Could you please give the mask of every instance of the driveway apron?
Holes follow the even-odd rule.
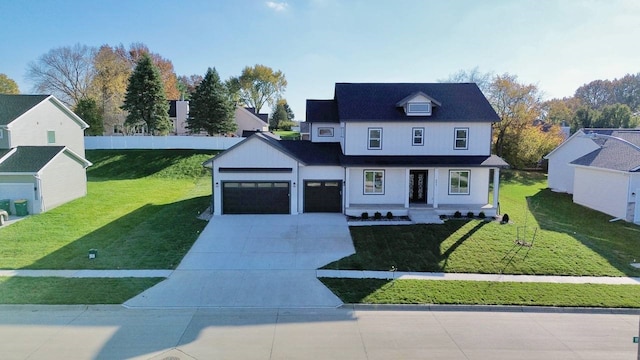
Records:
[[[245,307],[278,308],[338,307],[343,303],[316,278],[316,269],[355,252],[345,217],[341,214],[301,214],[297,215],[226,215],[213,217],[196,242],[175,271],[164,281],[126,302],[125,306],[134,308],[141,307]]]

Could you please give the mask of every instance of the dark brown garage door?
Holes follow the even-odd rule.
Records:
[[[290,189],[289,182],[223,182],[222,197],[223,214],[290,214]]]
[[[309,180],[304,182],[304,212],[342,212],[342,180],[325,181],[311,181]]]

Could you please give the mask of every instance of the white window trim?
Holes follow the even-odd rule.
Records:
[[[370,170],[368,169],[363,171],[363,195],[384,195],[385,185],[385,170]],[[373,182],[372,186],[371,191],[367,190],[367,173],[373,173]],[[376,172],[381,174],[380,178],[381,178],[380,190],[376,191],[375,181],[376,177]]]
[[[412,137],[411,142],[412,140],[412,146],[423,146],[424,144],[424,136],[425,128],[421,127],[415,127],[413,128],[412,129]],[[416,138],[420,138],[420,142],[418,143],[415,142]],[[420,131],[420,136],[416,136],[416,131]]]
[[[454,150],[468,150],[469,142],[469,128],[454,128]],[[458,131],[464,131],[465,133],[465,137],[464,137],[465,142],[465,146],[463,147],[458,147],[457,144],[458,140],[462,140],[463,138],[458,138]]]
[[[383,132],[382,128],[368,128],[368,132],[367,147],[368,150],[381,150],[382,148],[382,140]],[[371,141],[376,139],[371,136],[372,131],[379,131],[379,137],[377,138],[379,142],[379,146],[377,147],[372,147],[371,145]]]
[[[411,102],[407,103],[406,108],[406,114],[409,116],[428,116],[432,114],[432,106],[431,102],[425,101],[421,101],[423,102]],[[427,105],[428,109],[429,110],[423,111],[412,111],[411,109],[412,105]]]
[[[449,195],[470,195],[471,175],[471,171],[469,170],[461,169],[458,169],[454,170],[449,170],[449,180],[448,191]],[[467,181],[466,192],[460,192],[462,191],[455,192],[453,191],[452,186],[452,182],[454,174],[458,174],[458,189],[460,189],[460,174],[463,173],[467,173]]]
[[[54,130],[47,130],[47,144],[56,144],[57,139],[56,138],[56,131]],[[51,133],[53,136],[53,141],[49,141],[51,140],[50,137]]]
[[[334,135],[334,129],[331,127],[319,127],[318,130],[318,137],[333,137]],[[323,132],[329,133],[327,134],[323,134]]]

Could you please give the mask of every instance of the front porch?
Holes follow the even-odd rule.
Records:
[[[480,212],[484,213],[486,217],[494,217],[498,215],[498,208],[493,206],[493,204],[455,204],[439,205],[437,208],[430,204],[410,204],[408,208],[403,204],[350,204],[345,210],[345,214],[348,216],[360,217],[365,211],[369,216],[373,216],[377,212],[381,213],[384,217],[389,211],[395,216],[408,216],[413,219],[413,217],[423,217],[428,215],[432,215],[438,217],[442,215],[452,216],[457,210],[465,217],[467,213],[472,212],[477,216]]]

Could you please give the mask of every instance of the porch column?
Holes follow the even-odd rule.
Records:
[[[499,187],[500,183],[499,176],[499,168],[495,168],[494,170],[493,181],[493,208],[497,210],[498,206],[499,194]]]
[[[405,182],[404,186],[405,194],[405,201],[404,206],[405,208],[409,208],[410,207],[409,198],[409,193],[411,190],[410,188],[409,190],[410,173],[410,169],[408,168],[406,169],[405,170]]]
[[[434,173],[434,185],[433,202],[433,206],[434,208],[438,208],[438,192],[439,194],[438,188],[439,172],[439,168],[435,168]]]
[[[344,207],[345,211],[350,205],[350,194],[349,190],[350,184],[350,172],[348,168],[345,168],[345,175],[343,184],[344,198]]]

